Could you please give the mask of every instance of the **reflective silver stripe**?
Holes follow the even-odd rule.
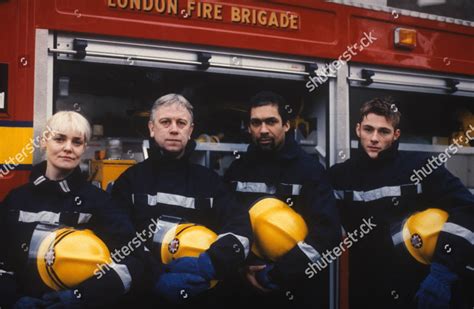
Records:
[[[474,267],[473,267],[469,265],[467,265],[466,268],[467,269],[471,271],[474,271]]]
[[[303,241],[301,241],[297,244],[299,248],[312,262],[315,262],[321,258],[321,256],[317,250],[315,248],[308,244]]]
[[[14,273],[15,272],[6,271],[2,269],[0,269],[0,276],[4,275],[5,274],[12,275],[13,277]]]
[[[155,195],[148,195],[148,205],[150,206],[154,206],[158,204],[159,203],[170,205],[177,206],[194,209],[195,207],[195,199],[193,198],[180,195],[165,193],[159,192]]]
[[[444,224],[442,231],[465,239],[473,245],[474,245],[474,233],[468,229],[459,225],[449,222],[448,222]]]
[[[65,189],[66,187],[67,192],[70,192],[71,191],[68,185],[68,183],[65,179],[63,182]]]
[[[358,192],[357,196],[354,191],[354,200],[355,200],[366,201],[366,202],[371,201],[377,200],[382,198],[387,197],[401,196],[401,187],[399,186],[385,186],[387,187],[383,187],[376,189],[364,192]]]
[[[258,193],[275,194],[276,190],[277,189],[273,186],[266,186],[268,185],[264,183],[252,182],[243,182],[237,181],[236,191],[239,192]]]
[[[40,222],[44,222],[53,224],[55,223],[59,223],[60,214],[58,213],[51,212],[47,211],[42,211],[37,213],[24,211],[20,210],[19,215],[18,221],[21,222],[27,223]]]
[[[334,195],[337,200],[343,200],[344,198],[344,191],[342,190],[333,190]]]
[[[47,179],[43,176],[41,176],[39,177],[33,182],[35,186],[36,184],[36,186],[38,185]]]
[[[133,205],[134,203],[135,205],[135,194],[132,194],[131,197]]]
[[[288,184],[282,183],[282,185],[291,186],[292,188],[292,195],[296,196],[299,195],[302,188],[302,185],[298,184]]]
[[[276,187],[272,185],[267,185],[266,183],[254,182],[243,182],[237,181],[236,191],[239,192],[256,193],[275,194],[276,192]],[[281,183],[281,185],[287,186],[291,186],[292,195],[299,195],[302,188],[302,184],[293,184]]]
[[[37,213],[20,210],[19,215],[18,221],[21,222],[28,223],[41,222],[46,223],[55,224],[59,223],[60,219],[60,213],[56,213],[47,211],[42,211]],[[79,213],[78,224],[87,223],[91,218],[93,214],[87,213]]]
[[[80,213],[79,216],[78,220],[78,224],[88,223],[92,216],[92,214],[88,213]]]
[[[70,190],[68,186],[66,181],[64,180],[65,181],[60,181],[59,184],[61,188],[64,192],[70,192]]]
[[[400,243],[404,242],[403,237],[403,232],[401,231],[393,235],[392,236],[392,241],[394,245],[394,246],[398,246]]]
[[[230,235],[231,235],[238,239],[244,249],[244,253],[245,257],[247,257],[249,253],[250,247],[250,243],[248,238],[243,236],[242,236],[232,233],[228,232],[230,233],[219,234],[217,239],[219,239],[225,236]]]
[[[380,199],[387,197],[400,197],[402,194],[402,186],[386,186],[367,191],[352,191],[348,190],[347,192],[352,192],[353,197],[352,198],[353,201],[359,201],[368,202]],[[345,195],[345,190],[334,190],[334,194],[336,199],[343,200]],[[416,188],[417,195],[422,193],[422,185],[417,183]]]
[[[120,278],[124,287],[125,293],[129,291],[131,287],[132,282],[132,278],[128,268],[127,266],[123,264],[119,264],[112,262],[112,263],[108,265],[115,271]]]

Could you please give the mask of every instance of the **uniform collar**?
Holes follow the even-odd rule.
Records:
[[[252,158],[257,158],[271,160],[269,159],[284,160],[291,160],[297,157],[298,153],[298,147],[296,142],[292,134],[286,134],[285,139],[285,143],[282,148],[277,151],[269,152],[271,151],[261,151],[259,147],[258,147],[253,143],[250,144],[247,150],[248,155]]]
[[[68,194],[68,193],[77,191],[80,186],[85,182],[85,180],[82,175],[79,167],[76,167],[73,172],[64,179],[56,181],[48,179],[45,174],[46,172],[47,163],[48,162],[44,161],[34,166],[30,175],[30,182],[35,188],[42,189],[63,194]]]
[[[360,161],[366,164],[373,165],[378,165],[393,161],[396,157],[398,154],[399,141],[397,139],[389,148],[380,152],[379,155],[377,159],[373,159],[369,157],[369,156],[362,147],[362,146],[359,140],[359,144],[358,149],[356,153],[356,158]]]
[[[155,163],[165,163],[173,165],[173,164],[177,164],[185,162],[189,162],[188,161],[191,155],[194,151],[196,147],[195,141],[191,139],[187,144],[183,155],[181,158],[177,159],[173,157],[168,154],[160,147],[158,145],[154,140],[150,140],[150,159]]]

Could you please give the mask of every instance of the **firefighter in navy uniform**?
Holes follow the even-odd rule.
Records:
[[[230,192],[217,174],[210,169],[189,162],[189,158],[195,147],[195,142],[191,138],[193,127],[193,107],[183,96],[176,94],[169,94],[159,98],[152,107],[149,124],[150,135],[153,140],[149,158],[125,171],[114,184],[112,195],[120,201],[122,206],[132,216],[136,231],[144,229],[152,219],[157,220],[163,216],[172,216],[196,224],[202,225],[218,234],[218,239],[203,253],[196,257],[181,257],[163,267],[160,262],[160,257],[149,255],[149,263],[150,285],[153,289],[153,299],[165,300],[174,303],[193,304],[204,302],[208,304],[214,300],[208,295],[216,290],[208,290],[213,280],[223,280],[236,272],[247,256],[252,235],[248,213],[240,209]],[[144,250],[151,250],[152,239],[148,239]]]
[[[110,271],[102,274],[99,281],[94,274],[95,264],[89,270],[88,279],[74,286],[68,286],[63,282],[70,282],[75,275],[74,265],[80,268],[85,263],[90,263],[93,252],[82,252],[80,257],[71,256],[78,264],[61,261],[67,264],[58,274],[56,278],[42,278],[36,271],[35,264],[29,265],[29,259],[45,259],[32,250],[35,245],[34,232],[42,224],[92,230],[108,247],[99,244],[107,256],[111,251],[135,236],[133,227],[127,216],[111,205],[111,199],[106,193],[86,182],[78,166],[90,135],[90,128],[86,118],[75,112],[58,112],[49,119],[41,144],[46,152],[46,161],[34,166],[28,183],[10,192],[1,205],[0,223],[2,243],[0,271],[0,304],[3,308],[10,307],[16,302],[15,308],[30,308],[55,306],[64,307],[92,307],[115,304],[132,287],[132,280],[140,280],[144,268],[137,258],[131,256],[117,263],[110,263]],[[52,270],[58,264],[62,254],[70,254],[62,249],[57,249],[63,252],[50,251],[49,259]],[[98,238],[89,230],[85,236],[73,239],[83,239],[83,244]],[[54,279],[62,286],[57,288],[50,281]]]
[[[289,116],[284,108],[286,104],[281,96],[272,92],[264,91],[257,94],[251,99],[249,113],[249,132],[252,138],[252,142],[247,151],[241,158],[234,161],[225,174],[225,179],[234,189],[243,207],[248,210],[263,197],[272,196],[291,206],[304,220],[308,230],[307,236],[274,262],[250,259],[245,276],[254,288],[268,293],[260,296],[254,292],[249,297],[256,301],[280,306],[285,305],[291,307],[308,306],[312,308],[328,308],[328,269],[324,270],[312,279],[307,276],[308,265],[315,262],[322,257],[324,253],[338,245],[341,235],[341,228],[333,194],[324,169],[319,162],[303,151],[288,132],[289,128]]]
[[[357,229],[364,219],[371,218],[376,227],[367,235],[360,239],[356,238],[350,252],[350,282],[349,287],[351,308],[448,308],[451,302],[451,308],[472,308],[472,303],[468,306],[469,301],[460,296],[460,290],[471,284],[472,293],[473,262],[474,197],[459,180],[446,170],[443,165],[433,169],[426,157],[413,153],[402,153],[398,151],[400,113],[390,98],[377,98],[363,104],[356,132],[360,140],[360,146],[354,156],[345,162],[331,167],[330,174],[345,230],[351,232]],[[403,242],[407,243],[407,248],[412,251],[423,246],[423,235],[413,234],[410,240],[406,234],[401,239],[400,226],[415,213],[432,207],[445,210],[449,216],[438,235],[433,250],[429,266],[407,254],[401,255],[398,249]],[[414,173],[423,168],[428,176],[420,180]],[[421,224],[430,226],[434,223],[422,218],[415,226]]]

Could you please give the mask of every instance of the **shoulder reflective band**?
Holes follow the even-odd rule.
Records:
[[[235,237],[240,243],[244,249],[244,253],[245,257],[247,257],[249,253],[250,247],[250,243],[248,238],[243,236],[242,236],[232,233],[228,232],[230,233],[226,233],[218,235],[217,240],[228,235],[231,235]]]
[[[129,291],[131,287],[132,281],[131,275],[127,266],[123,264],[119,264],[112,262],[113,263],[109,264],[110,268],[112,268],[120,278],[124,288],[125,293]]]
[[[41,222],[43,223],[56,224],[60,222],[61,213],[57,213],[46,211],[37,212],[37,213],[20,210],[19,213],[18,222],[29,223]],[[74,215],[78,215],[77,223],[82,224],[87,223],[92,218],[92,214],[88,213],[74,213]]]
[[[321,256],[317,250],[315,248],[308,244],[303,241],[300,241],[298,244],[299,249],[313,262],[315,262],[321,258]]]
[[[421,184],[405,184],[407,185],[395,186],[388,186],[382,187],[367,191],[336,190],[334,190],[334,195],[336,199],[341,200],[346,200],[368,202],[388,197],[399,197],[405,195],[418,194],[422,194],[422,188]]]
[[[195,209],[199,204],[202,207],[206,207],[213,208],[213,197],[205,198],[198,198],[188,197],[180,195],[161,192],[157,192],[155,195],[145,194],[146,202],[149,206],[155,206],[158,204],[164,204],[173,206],[177,206],[191,209]],[[134,194],[132,194],[132,200],[134,204],[137,202],[137,196]]]
[[[450,222],[446,222],[443,226],[442,232],[444,232],[463,238],[473,245],[474,245],[474,233],[468,229],[459,225]]]
[[[255,193],[276,194],[277,188],[273,185],[267,185],[266,183],[256,182],[242,182],[238,181],[234,183],[236,183],[236,187],[235,191],[240,192]],[[290,184],[282,183],[277,186],[286,189],[283,191],[289,191],[286,193],[293,195],[299,195],[301,190],[302,186],[301,184]]]

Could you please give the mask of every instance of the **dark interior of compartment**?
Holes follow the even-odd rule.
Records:
[[[224,136],[222,142],[246,142],[246,117],[247,103],[252,95],[262,90],[272,90],[284,96],[294,114],[298,111],[302,101],[307,94],[303,81],[294,81],[271,78],[218,74],[211,74],[204,72],[170,70],[142,67],[93,63],[84,63],[64,61],[58,61],[56,68],[55,110],[80,108],[81,112],[87,116],[92,124],[103,124],[105,136],[137,137],[142,138],[148,136],[147,126],[148,112],[154,101],[162,95],[173,92],[183,94],[195,107],[195,138],[201,134],[215,135],[220,134]],[[69,80],[67,95],[62,94],[58,86],[60,77]]]

